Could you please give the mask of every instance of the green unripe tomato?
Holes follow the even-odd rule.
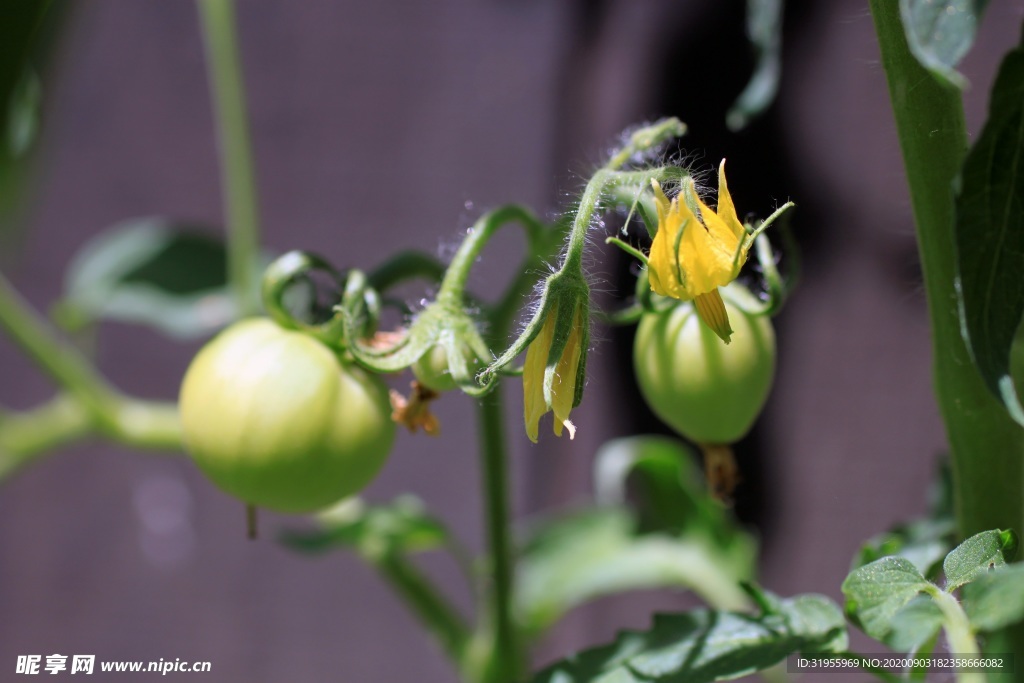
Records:
[[[773,329],[768,317],[748,314],[732,303],[729,296],[723,296],[733,331],[731,343],[727,345],[700,321],[691,302],[680,303],[666,311],[645,314],[638,327],[634,350],[634,370],[641,392],[651,410],[662,420],[683,436],[699,444],[730,444],[742,438],[750,429],[763,407],[772,384],[775,365],[775,342]],[[734,296],[751,296],[743,290],[729,292]]]
[[[310,512],[326,506],[365,487],[379,471],[389,454],[395,433],[386,387],[377,377],[342,361],[327,347],[304,333],[284,329],[268,319],[250,319],[234,324],[206,345],[195,357],[184,378],[179,401],[185,445],[200,469],[220,488],[250,504],[288,513]]]

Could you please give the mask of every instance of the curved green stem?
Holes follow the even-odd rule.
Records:
[[[469,273],[484,247],[498,229],[509,223],[516,222],[523,226],[527,235],[527,249],[531,252],[535,251],[543,233],[544,225],[531,211],[519,205],[507,205],[482,215],[471,229],[456,253],[441,284],[437,299],[441,303],[462,308],[464,301],[464,295]]]
[[[440,282],[444,277],[446,270],[444,265],[436,259],[424,253],[416,251],[404,251],[398,253],[379,266],[367,275],[368,284],[373,288],[383,293],[395,285],[408,280],[419,278],[434,282]]]
[[[221,153],[221,172],[225,199],[228,236],[228,273],[240,315],[247,316],[259,312],[258,288],[259,278],[257,258],[260,242],[256,184],[253,167],[242,71],[235,25],[234,0],[197,0],[207,53],[207,63]]]

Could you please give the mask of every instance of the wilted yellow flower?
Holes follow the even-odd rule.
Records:
[[[735,279],[746,260],[750,242],[745,228],[739,220],[726,183],[723,160],[720,166],[717,211],[707,206],[698,195],[690,178],[684,180],[680,195],[669,201],[657,181],[652,181],[658,214],[658,229],[651,247],[648,266],[651,288],[657,294],[681,300],[692,300],[702,321],[728,344],[732,333],[725,307],[718,289]]]
[[[540,418],[550,410],[554,413],[554,434],[562,436],[563,427],[569,431],[570,439],[575,435],[575,425],[568,419],[571,410],[578,402],[578,383],[588,335],[585,305],[576,305],[564,347],[554,366],[549,395],[545,396],[544,383],[552,347],[556,337],[559,306],[547,315],[537,336],[528,346],[523,373],[525,427],[529,438],[537,443]]]

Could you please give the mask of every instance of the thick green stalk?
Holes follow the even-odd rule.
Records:
[[[226,210],[228,242],[228,268],[229,278],[240,314],[244,316],[257,313],[259,309],[258,288],[259,275],[257,258],[260,242],[256,184],[253,166],[241,63],[236,32],[233,0],[197,0],[207,52],[207,63],[221,153],[221,171]]]
[[[506,437],[504,431],[503,402],[501,396],[501,384],[478,402],[484,502],[486,507],[486,528],[492,582],[487,593],[490,600],[486,622],[492,629],[493,656],[491,666],[487,667],[489,683],[509,683],[520,680],[524,669],[513,612],[513,561],[510,532]]]
[[[1024,529],[1024,431],[1009,418],[1004,408],[988,390],[973,363],[961,335],[955,289],[955,212],[953,182],[960,170],[968,145],[960,92],[941,84],[909,53],[899,14],[899,3],[894,0],[870,0],[910,189],[933,336],[935,387],[951,448],[956,506],[960,534],[965,537],[992,528]]]

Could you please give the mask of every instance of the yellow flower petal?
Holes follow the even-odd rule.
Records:
[[[652,243],[649,259],[649,274],[652,290],[660,295],[684,300],[690,298],[688,281],[690,273],[686,265],[686,256],[681,247],[685,240],[694,238],[689,232],[702,229],[697,219],[685,203],[681,204],[677,199],[673,200],[664,215],[664,219],[659,221],[659,228]],[[683,231],[682,240],[678,239],[681,229]],[[679,250],[675,249],[678,242]]]
[[[654,194],[659,225],[664,222],[670,209],[670,203],[657,180],[653,179],[651,181]]]
[[[659,226],[651,247],[648,266],[651,289],[658,294],[686,301],[710,293],[734,280],[747,255],[742,246],[746,233],[738,218],[726,183],[723,163],[719,170],[719,212],[712,210],[698,195],[691,179],[684,179],[681,193],[666,206],[667,201],[658,183],[652,183],[658,208]],[[699,220],[694,214],[695,210],[700,212]]]
[[[738,240],[741,242],[746,235],[746,231],[738,217],[727,185],[725,173],[725,159],[723,159],[719,168],[719,180],[717,206],[717,216],[722,219]]]
[[[556,366],[554,381],[552,387],[552,409],[554,413],[554,431],[557,436],[561,436],[563,425],[570,430],[570,439],[574,438],[575,428],[568,418],[574,402],[577,374],[582,353],[581,344],[582,328],[583,324],[582,315],[582,307],[577,305],[573,320],[573,327],[561,357]]]
[[[553,339],[556,317],[550,313],[546,318],[538,335],[528,347],[523,372],[524,408],[524,417],[526,432],[531,441],[536,443],[538,439],[539,427],[539,420],[548,410],[544,397],[543,386],[545,369]]]

